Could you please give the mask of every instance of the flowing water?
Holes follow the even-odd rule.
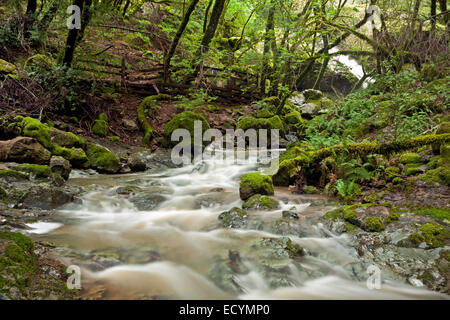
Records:
[[[72,175],[69,183],[87,190],[78,202],[73,203],[52,215],[49,221],[30,225],[34,230],[34,238],[53,242],[68,264],[81,266],[83,293],[87,298],[118,299],[351,299],[436,298],[442,295],[394,281],[386,281],[380,290],[369,290],[364,279],[358,278],[348,266],[358,262],[358,256],[347,235],[334,235],[321,224],[320,217],[335,206],[334,201],[323,196],[294,195],[286,189],[277,188],[274,196],[281,204],[280,209],[269,211],[250,211],[247,228],[239,229],[223,228],[218,219],[220,213],[242,205],[238,192],[240,177],[245,173],[265,169],[255,164],[237,164],[232,160],[224,160],[221,156],[214,159],[200,161],[180,168],[169,168],[128,175]],[[286,240],[305,248],[307,255],[299,257],[286,256]],[[301,219],[291,220],[282,219],[282,210],[296,211]]]

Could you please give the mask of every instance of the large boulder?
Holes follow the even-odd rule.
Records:
[[[107,149],[94,143],[86,143],[86,153],[88,158],[90,162],[91,167],[101,172],[112,173],[116,173],[120,168],[120,162],[116,155]]]
[[[191,138],[191,146],[195,145],[194,144],[194,127],[195,121],[201,121],[202,125],[202,135],[206,130],[210,129],[210,126],[206,119],[200,114],[195,113],[191,111],[185,111],[178,114],[173,117],[166,125],[163,133],[165,138],[165,144],[169,146],[174,146],[178,144],[178,141],[171,141],[171,137],[173,132],[178,129],[185,129],[189,131]]]
[[[13,139],[6,141],[0,141],[0,161],[11,161],[23,163],[48,164],[51,157],[51,153],[46,149],[38,142],[34,138],[26,137],[17,137]]]
[[[274,195],[274,189],[271,176],[256,172],[255,173],[251,173],[244,175],[241,179],[239,193],[240,191],[240,198],[243,200],[247,200],[253,195],[257,194],[264,195]]]

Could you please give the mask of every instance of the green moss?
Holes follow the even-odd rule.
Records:
[[[256,117],[259,118],[270,118],[276,115],[268,109],[267,108],[263,108],[263,109],[258,110]]]
[[[117,136],[112,136],[108,139],[112,142],[120,142],[120,138]]]
[[[400,213],[394,212],[390,212],[386,218],[384,219],[384,223],[387,224],[391,223],[395,221],[398,221],[400,217]]]
[[[355,230],[357,227],[354,225],[350,223],[346,223],[345,225],[345,229],[350,232],[351,231]]]
[[[419,168],[413,167],[407,167],[409,168],[405,168],[404,173],[405,176],[412,176],[417,175],[423,173],[423,170]]]
[[[399,185],[403,184],[405,180],[404,179],[400,177],[397,177],[393,179],[392,182],[395,185]]]
[[[405,164],[420,163],[421,161],[421,157],[419,154],[415,153],[406,153],[401,156],[400,155],[399,161],[400,163]]]
[[[306,186],[305,189],[305,193],[308,194],[317,194],[321,192],[316,188],[317,187],[312,186]]]
[[[278,169],[275,175],[273,175],[273,179],[274,185],[279,186],[290,186],[291,177],[297,172],[309,166],[311,162],[311,152],[302,152],[302,154],[294,158],[282,161],[280,164]]]
[[[282,134],[284,131],[284,126],[279,116],[274,116],[270,118],[255,118],[251,116],[249,117],[244,117],[239,120],[236,128],[244,130],[253,129],[257,130],[262,129],[272,130],[273,129],[278,129]]]
[[[101,120],[107,122],[109,121],[108,116],[106,113],[100,113],[98,119],[99,120]]]
[[[442,163],[450,164],[450,144],[442,144],[440,148],[440,153],[441,159],[440,159]]]
[[[443,166],[432,170],[428,170],[420,179],[429,183],[436,183],[448,186],[450,186],[450,167],[448,166]]]
[[[50,177],[52,173],[50,167],[46,165],[28,164],[21,164],[13,168],[19,171],[30,173],[32,177],[34,177],[38,179],[46,179]]]
[[[96,144],[92,143],[87,143],[86,148],[86,154],[89,160],[91,167],[102,172],[115,173],[119,170],[120,166],[120,162],[116,155],[107,149]]]
[[[244,202],[242,208],[247,210],[251,209],[270,210],[277,208],[278,208],[278,202],[275,200],[270,198],[270,197],[259,195],[261,194],[256,194],[252,196],[248,199],[248,200]]]
[[[92,133],[93,133],[99,137],[105,137],[108,135],[109,131],[108,123],[106,121],[102,120],[95,120],[94,126],[92,128]]]
[[[418,230],[422,231],[422,235],[427,245],[433,248],[442,247],[448,244],[450,237],[450,232],[444,227],[434,222],[433,222],[422,225]]]
[[[53,145],[51,141],[50,129],[47,125],[43,124],[37,119],[32,118],[28,117],[24,117],[18,116],[17,120],[22,129],[22,134],[26,136],[34,138],[42,144],[46,149],[51,149]]]
[[[15,65],[12,64],[2,59],[0,59],[0,75],[1,73],[6,74],[15,74],[17,69],[16,69]]]
[[[79,137],[71,132],[67,132],[53,128],[50,130],[51,136],[51,141],[55,144],[65,147],[71,148],[72,147],[83,147],[86,143],[85,139],[80,137]]]
[[[240,193],[241,199],[246,200],[251,196],[255,194],[266,195],[274,195],[274,188],[273,184],[272,179],[269,175],[264,174],[255,172],[256,173],[250,173],[245,175],[241,178],[240,185]]]
[[[139,107],[143,113],[149,115],[150,117],[154,117],[158,115],[160,111],[160,107],[158,103],[157,102],[156,96],[148,96],[142,100]]]
[[[396,166],[390,166],[385,169],[386,176],[385,174],[386,178],[387,181],[391,181],[397,177],[400,173],[400,168]]]
[[[417,214],[422,215],[427,215],[442,220],[446,220],[450,222],[450,209],[446,208],[432,207],[427,207],[429,208],[424,208],[418,209],[414,212]]]
[[[385,227],[380,217],[369,217],[365,219],[364,224],[365,227],[368,231],[373,232],[379,232],[385,230]]]
[[[11,177],[11,178],[20,179],[26,179],[26,180],[30,177],[26,174],[13,170],[5,169],[7,170],[0,170],[0,178]]]
[[[426,166],[427,170],[429,170],[436,169],[438,165],[438,161],[440,160],[440,156],[436,156],[432,158],[431,158],[429,162],[428,162]]]
[[[436,132],[436,135],[445,134],[449,134],[450,132],[450,121],[446,121],[442,122]],[[439,142],[435,142],[437,143],[432,144],[432,149],[434,154],[438,154],[440,153],[440,149],[441,143]]]
[[[294,110],[295,111],[293,111],[289,113],[284,117],[286,123],[294,125],[294,124],[303,123],[303,121],[300,113],[299,112]]]
[[[78,168],[87,168],[90,166],[90,162],[84,150],[80,148],[66,148],[55,144],[53,149],[52,152],[54,155],[60,156],[69,161],[73,167]]]
[[[185,129],[190,132],[191,139],[190,143],[192,147],[194,144],[194,126],[196,121],[200,121],[202,124],[202,133],[203,133],[210,128],[209,124],[206,120],[203,115],[195,113],[191,111],[185,111],[178,114],[173,117],[166,125],[163,133],[168,146],[173,146],[179,143],[175,141],[171,141],[171,137],[173,132],[177,129]]]

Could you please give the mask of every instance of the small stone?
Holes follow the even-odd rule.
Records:
[[[135,121],[130,119],[123,119],[122,121],[125,128],[130,131],[138,131],[139,129]]]
[[[424,285],[422,281],[416,278],[412,277],[410,277],[409,279],[408,277],[408,282],[412,285],[416,287],[423,287]]]

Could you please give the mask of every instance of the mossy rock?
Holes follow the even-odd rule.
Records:
[[[285,128],[279,116],[274,116],[270,118],[255,118],[251,116],[249,117],[244,117],[239,120],[236,127],[238,129],[246,130],[251,129],[259,130],[260,129],[268,129],[266,130],[279,129],[280,133],[284,133]]]
[[[307,168],[311,160],[311,152],[300,151],[302,153],[294,158],[290,158],[282,161],[281,162],[277,171],[272,177],[274,185],[279,186],[289,186],[294,175],[294,174],[298,172],[304,168]]]
[[[440,148],[440,154],[441,158],[439,161],[439,163],[443,165],[445,164],[449,165],[450,163],[450,144],[442,144]]]
[[[63,147],[72,148],[72,147],[81,148],[85,146],[86,142],[84,138],[79,137],[71,132],[66,132],[58,129],[52,128],[50,129],[51,139],[52,143],[59,145]]]
[[[69,161],[72,166],[76,168],[87,168],[90,166],[90,162],[88,157],[85,152],[82,148],[68,148],[62,147],[56,144],[55,144],[51,154],[53,154],[57,156],[60,156]]]
[[[114,143],[120,142],[120,138],[117,136],[112,136],[108,139],[112,142],[116,142]]]
[[[176,141],[171,141],[171,137],[173,132],[178,129],[184,129],[188,131],[190,135],[191,139],[190,141],[183,141],[183,143],[190,143],[191,147],[194,147],[194,136],[195,122],[200,120],[201,124],[202,134],[210,128],[209,124],[203,115],[189,111],[184,111],[174,116],[166,125],[163,133],[165,138],[165,144],[169,146],[174,146],[179,143]],[[202,141],[202,146],[206,143]]]
[[[426,215],[431,216],[438,219],[450,224],[450,210],[449,208],[429,207],[427,208],[421,208],[416,210],[415,213],[419,215]]]
[[[14,167],[15,170],[28,173],[34,178],[39,179],[47,179],[51,177],[52,172],[49,166],[45,165],[29,164],[21,164]]]
[[[320,190],[313,186],[306,186],[305,189],[305,193],[308,194],[319,194],[320,192]]]
[[[274,188],[271,176],[256,172],[254,173],[250,173],[245,175],[241,178],[239,191],[240,193],[240,198],[243,200],[247,200],[253,195],[257,194],[264,195],[274,195]]]
[[[430,159],[431,160],[427,163],[426,167],[428,171],[429,170],[436,169],[438,167],[438,163],[441,158],[439,157],[441,156],[434,156],[434,157]]]
[[[99,137],[105,137],[108,135],[109,131],[108,123],[106,121],[102,120],[95,120],[94,126],[92,128],[92,133]]]
[[[18,116],[16,120],[22,129],[22,134],[25,136],[31,137],[35,139],[41,143],[45,148],[50,149],[52,148],[53,144],[51,140],[50,128],[46,125],[41,123],[38,119],[35,119],[30,117],[26,117]]]
[[[416,164],[421,162],[421,157],[419,154],[415,153],[406,153],[402,155],[401,155],[399,159],[399,162],[403,164]]]
[[[105,113],[100,113],[98,117],[98,120],[101,120],[107,122],[109,121],[108,115]]]
[[[285,122],[289,124],[294,125],[299,123],[303,123],[303,120],[300,113],[299,112],[294,110],[294,111],[291,112],[287,114],[284,118],[285,118]]]
[[[267,196],[264,196],[259,194],[255,194],[245,201],[242,207],[243,209],[250,210],[269,210],[278,209],[279,205],[277,201]]]
[[[29,175],[15,170],[7,169],[2,169],[4,170],[0,170],[0,179],[5,179],[5,177],[8,181],[10,177],[11,178],[14,180],[27,180],[29,179]]]
[[[400,175],[400,168],[396,166],[390,166],[386,168],[385,171],[386,180],[388,181],[392,181],[394,179],[399,175]]]
[[[101,172],[111,173],[115,173],[119,170],[120,166],[120,162],[116,155],[107,149],[103,147],[93,143],[86,143],[86,154],[89,160],[91,167]]]
[[[450,231],[436,222],[432,222],[423,225],[419,228],[419,232],[411,234],[407,239],[407,241],[402,241],[402,245],[406,244],[408,246],[409,244],[415,247],[419,247],[421,243],[425,242],[429,248],[437,248],[445,246],[449,244],[450,236]]]
[[[420,179],[429,183],[436,183],[448,186],[450,186],[450,165],[445,165],[447,166],[441,166],[437,168],[432,170],[428,170]]]
[[[404,175],[407,176],[413,176],[424,173],[423,172],[423,170],[419,168],[415,167],[408,167],[404,169]]]
[[[382,218],[376,217],[367,217],[364,222],[364,229],[370,232],[380,232],[386,229],[385,228],[385,227],[381,219]]]

